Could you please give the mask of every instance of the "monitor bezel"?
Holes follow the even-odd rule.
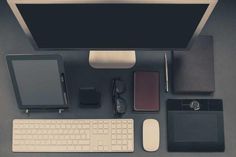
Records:
[[[171,50],[186,50],[190,49],[193,43],[200,33],[207,21],[215,7],[218,1],[219,0],[7,0],[8,3],[16,18],[27,37],[33,46],[36,50],[89,50],[152,50],[150,51],[156,50],[160,50],[164,51]],[[186,48],[127,48],[75,48],[39,48],[31,33],[17,7],[17,4],[208,4],[208,8],[207,8],[191,38]]]

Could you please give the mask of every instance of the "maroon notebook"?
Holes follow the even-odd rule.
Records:
[[[159,72],[134,72],[134,110],[137,111],[159,111],[160,105],[160,79]]]

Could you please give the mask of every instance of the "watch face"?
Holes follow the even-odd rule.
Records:
[[[190,105],[190,108],[194,109],[195,111],[200,110],[200,105],[198,101],[194,100],[193,100]]]

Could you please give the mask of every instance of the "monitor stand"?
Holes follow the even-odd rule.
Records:
[[[136,56],[135,51],[131,50],[130,51],[126,51],[104,50],[98,51],[100,50],[91,50],[89,54],[89,63],[91,67],[98,69],[126,69],[131,68],[135,65],[136,61]]]

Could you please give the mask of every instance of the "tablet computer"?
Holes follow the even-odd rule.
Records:
[[[6,56],[8,67],[13,85],[17,102],[20,109],[60,109],[67,108],[68,106],[65,77],[64,66],[62,57],[59,55],[30,55],[8,55]]]

